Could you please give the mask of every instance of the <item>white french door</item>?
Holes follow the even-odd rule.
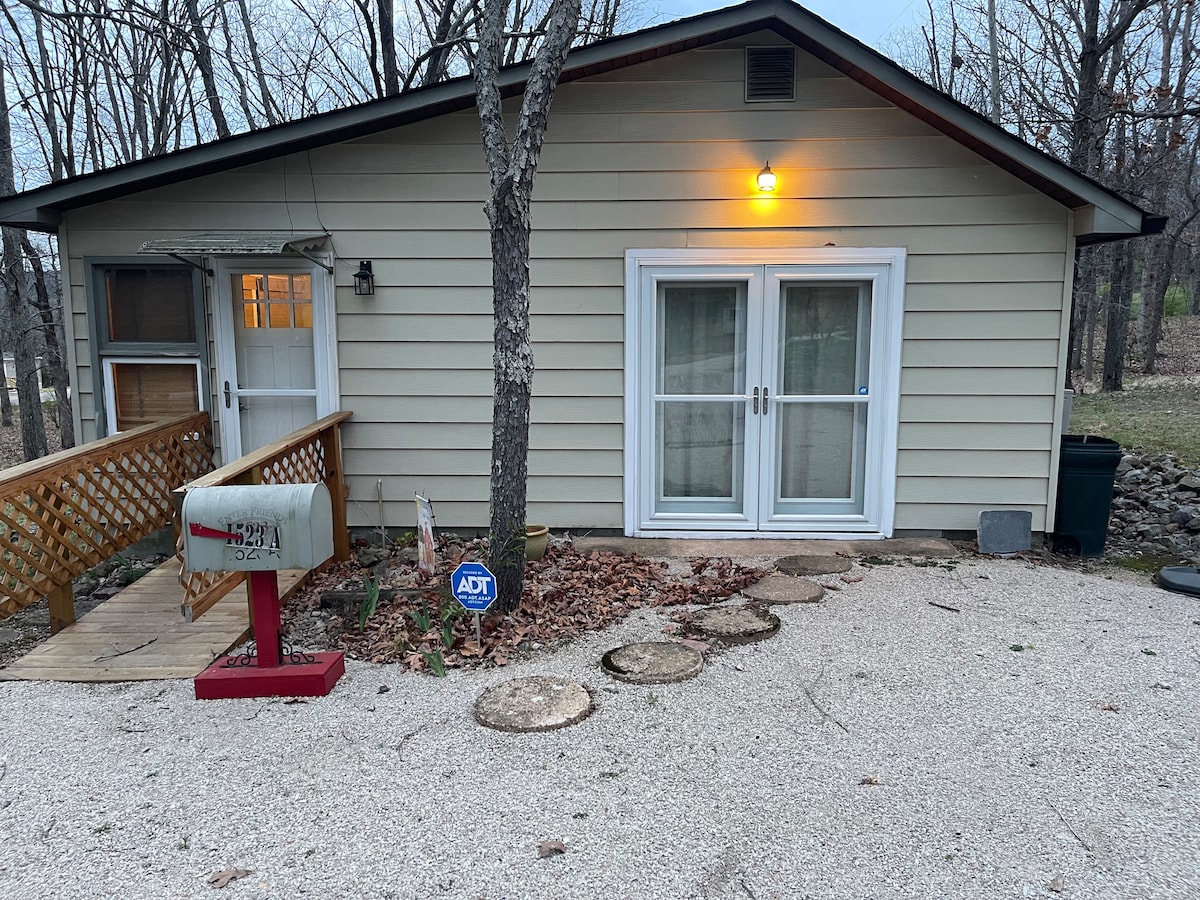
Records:
[[[894,493],[902,257],[901,252],[795,251],[786,257],[808,256],[803,263],[739,265],[679,252],[668,260],[631,252],[627,360],[629,371],[627,471],[627,525],[629,532],[806,532],[826,534],[890,534]]]
[[[273,258],[254,260],[221,260],[217,267],[214,309],[218,338],[218,403],[223,457],[234,460],[336,410],[336,357],[330,279],[324,268],[307,261]]]

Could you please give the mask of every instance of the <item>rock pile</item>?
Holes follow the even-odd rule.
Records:
[[[1200,472],[1180,466],[1171,455],[1141,456],[1126,452],[1118,466],[1108,533],[1108,551],[1120,554],[1173,555],[1200,565]]]

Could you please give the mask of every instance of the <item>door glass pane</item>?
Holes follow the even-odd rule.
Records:
[[[857,501],[852,509],[838,510],[845,513],[862,511],[862,493],[860,488],[865,450],[867,403],[796,403],[779,403],[775,408],[779,419],[776,450],[779,460],[779,486],[777,500],[810,499],[852,499]]]
[[[744,402],[667,402],[657,403],[658,467],[658,511],[739,512],[742,506],[744,440],[746,407]]]
[[[854,395],[867,385],[870,309],[869,291],[864,284],[802,283],[785,285],[781,301],[780,358],[782,393],[789,395]]]
[[[659,289],[657,314],[658,334],[656,389],[658,394],[745,394],[746,308],[744,292],[739,285],[691,285],[663,284]]]

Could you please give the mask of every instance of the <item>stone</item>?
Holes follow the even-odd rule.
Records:
[[[739,644],[750,643],[774,636],[780,629],[780,619],[772,613],[760,607],[747,605],[731,607],[712,607],[695,612],[692,625],[705,636],[726,643]]]
[[[785,575],[768,575],[760,581],[741,590],[741,594],[752,599],[771,604],[815,603],[821,600],[824,595],[824,590],[820,584],[801,578]]]
[[[0,627],[0,644],[5,643],[11,643],[20,639],[21,635],[17,629],[10,627]]]
[[[1200,515],[1200,509],[1194,506],[1181,506],[1177,509],[1171,512],[1169,519],[1173,524],[1183,525],[1190,521],[1195,516]]]
[[[833,556],[810,556],[797,555],[782,558],[776,561],[775,566],[779,571],[787,575],[808,576],[816,576],[843,573],[849,571],[852,566],[851,562],[848,558]]]
[[[481,725],[505,732],[544,732],[576,724],[588,716],[592,710],[592,698],[584,686],[562,678],[543,676],[530,676],[517,679],[489,688],[478,699],[475,706],[475,718]]]
[[[601,665],[611,676],[621,681],[642,684],[652,684],[678,682],[694,677],[704,668],[703,655],[698,651],[682,644],[665,642],[644,642],[626,645],[609,651],[603,657]]]
[[[977,531],[979,552],[983,554],[1006,555],[1031,550],[1032,511],[1027,510],[1007,509],[1005,510],[984,510],[979,513]]]
[[[1177,487],[1183,488],[1193,492],[1200,493],[1200,476],[1194,473],[1186,475],[1177,482]]]

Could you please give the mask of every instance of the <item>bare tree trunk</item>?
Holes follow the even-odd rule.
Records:
[[[33,274],[34,304],[41,322],[46,366],[56,395],[56,421],[61,439],[61,448],[66,449],[75,446],[72,408],[69,387],[70,382],[68,365],[63,350],[65,338],[61,316],[63,308],[61,298],[57,304],[53,303],[40,256],[27,235],[22,237],[21,246]]]
[[[530,398],[534,363],[529,327],[529,254],[532,190],[556,85],[579,22],[581,0],[552,0],[545,33],[530,70],[514,139],[507,141],[498,77],[507,11],[505,0],[485,0],[474,73],[484,155],[490,172],[491,198],[485,209],[489,218],[493,264],[494,347],[494,402],[490,499],[489,564],[497,579],[498,611],[509,612],[519,605],[523,584]]]
[[[1106,336],[1103,365],[1102,391],[1122,391],[1129,317],[1132,295],[1134,246],[1130,240],[1116,243],[1113,249],[1106,323]]]
[[[987,0],[987,10],[989,33],[989,76],[990,98],[990,116],[993,122],[998,124],[1000,120],[1000,74],[997,33],[996,0]]]
[[[185,0],[185,6],[191,28],[192,50],[201,78],[209,108],[217,133],[218,139],[228,137],[231,133],[224,114],[220,93],[216,81],[208,32],[201,18],[197,0]]]
[[[0,230],[0,289],[4,292],[16,372],[17,397],[20,408],[21,430],[25,459],[30,460],[46,455],[47,446],[33,346],[26,333],[27,306],[23,301],[24,269],[21,263],[20,238],[17,229],[3,226]],[[14,167],[9,110],[6,95],[4,69],[0,65],[0,198],[15,194]]]
[[[7,328],[0,333],[0,354],[0,425],[10,428],[13,424],[13,408],[7,382],[7,369],[4,357],[5,350],[7,346]]]
[[[396,54],[395,33],[394,0],[377,0],[377,14],[380,37],[379,47],[382,58],[383,84],[385,96],[394,96],[400,92],[399,74]]]

